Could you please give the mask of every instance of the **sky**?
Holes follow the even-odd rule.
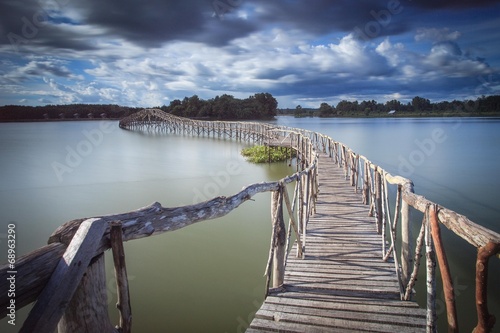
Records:
[[[415,95],[434,101],[476,99],[484,95],[500,94],[500,1],[471,0],[311,0],[307,1],[289,0],[105,0],[0,0],[0,105],[31,105],[91,103],[144,107],[167,105],[173,100],[195,95],[206,100],[225,93],[243,99],[256,93],[269,92],[278,100],[280,108],[317,107],[323,102],[335,105],[342,100],[375,100],[381,103],[395,99],[408,103]]]

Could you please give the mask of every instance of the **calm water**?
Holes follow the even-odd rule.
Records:
[[[72,122],[0,124],[0,171],[2,175],[0,186],[0,253],[6,253],[5,231],[7,223],[16,223],[18,253],[25,253],[44,245],[49,236],[60,224],[75,218],[129,211],[159,201],[165,206],[186,205],[220,195],[231,195],[250,183],[278,179],[293,171],[285,165],[251,165],[238,154],[244,145],[233,141],[182,136],[147,135],[120,130],[117,122]],[[226,217],[197,224],[175,232],[126,243],[126,253],[132,300],[134,332],[241,332],[247,326],[263,299],[264,283],[263,273],[268,251],[270,232],[270,194],[261,194]],[[476,119],[459,120],[455,119],[328,119],[280,117],[276,123],[319,131],[345,143],[391,172],[413,179],[417,192],[486,226],[500,232],[498,195],[494,192],[500,185],[500,178],[495,171],[500,159],[500,121]],[[459,306],[469,304],[474,292],[474,248],[446,233],[447,249],[454,252],[452,273],[456,280]],[[490,305],[494,315],[500,316],[500,292],[496,278],[500,273],[500,261],[492,259],[490,281]],[[465,305],[459,311],[464,330],[469,332],[474,325],[474,305]],[[107,289],[111,305],[116,302],[114,281],[110,278]],[[16,332],[10,328],[4,320],[0,322],[1,332]],[[107,261],[109,277],[113,276],[110,256]],[[110,314],[115,321],[116,311],[110,306]],[[18,319],[22,319],[24,311],[18,311]]]

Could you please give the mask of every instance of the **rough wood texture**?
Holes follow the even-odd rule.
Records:
[[[478,323],[472,333],[484,333],[491,332],[496,321],[495,316],[491,315],[488,310],[487,301],[488,266],[488,262],[490,257],[500,252],[500,244],[490,243],[485,246],[478,249],[476,265],[476,304],[478,320]]]
[[[52,333],[55,329],[66,308],[78,286],[90,262],[94,256],[106,227],[105,221],[98,219],[90,219],[83,222],[73,238],[58,264],[50,279],[41,293],[38,299],[19,332],[28,333],[34,332],[41,333]]]
[[[120,321],[119,326],[121,330],[121,333],[131,333],[132,315],[130,300],[129,287],[126,267],[124,247],[123,248],[122,227],[121,222],[116,221],[111,223],[111,229],[110,238],[113,256],[115,276],[117,284],[117,303],[116,305],[120,314]]]
[[[426,215],[425,234],[426,256],[426,275],[427,297],[427,326],[426,333],[437,333],[437,327],[436,302],[436,292],[435,269],[436,263],[435,259],[435,255],[431,232],[431,227],[429,213],[429,209],[427,209]]]
[[[413,243],[411,223],[411,213],[409,204],[406,201],[402,200],[401,213],[401,233],[402,241],[401,248],[401,263],[402,279],[403,285],[407,285],[410,279],[412,263],[413,261]],[[413,184],[408,188],[413,194]]]
[[[430,208],[430,216],[431,230],[433,241],[435,248],[442,279],[447,313],[448,327],[448,333],[458,333],[458,326],[456,306],[455,301],[454,288],[451,274],[443,244],[440,231],[439,223],[437,215],[437,206],[435,205]]]
[[[102,254],[93,260],[90,266],[88,267],[75,292],[72,299],[58,324],[58,333],[93,333],[97,332],[110,333],[119,333],[111,324],[108,314],[108,304],[106,276],[104,255]]]
[[[321,156],[319,163],[320,186],[317,204],[317,212],[311,217],[307,226],[307,248],[304,259],[296,258],[293,248],[288,258],[283,287],[278,290],[272,291],[256,315],[247,332],[265,332],[270,331],[293,332],[354,332],[365,331],[388,332],[425,332],[425,310],[419,308],[416,303],[401,301],[399,287],[392,260],[383,263],[381,256],[381,244],[374,219],[367,216],[369,207],[362,203],[362,194],[355,194],[350,185],[350,180],[344,181],[343,170],[338,168],[325,156]]]
[[[285,259],[286,230],[284,222],[283,211],[283,189],[281,186],[278,191],[274,191],[272,195],[272,208],[273,228],[275,229],[273,243],[272,245],[274,249],[273,254],[274,254],[273,261],[273,289],[283,285],[285,269],[284,265]]]

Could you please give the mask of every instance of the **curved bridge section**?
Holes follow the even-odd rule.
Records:
[[[240,139],[248,141],[263,143],[272,139],[272,131],[275,127],[265,123],[245,122],[211,121],[196,120],[174,116],[158,109],[145,109],[121,120],[119,126],[124,129],[154,132],[175,133],[183,133],[192,135],[222,137]]]

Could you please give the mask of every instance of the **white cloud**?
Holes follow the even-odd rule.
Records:
[[[420,28],[416,30],[415,40],[418,41],[429,40],[433,42],[454,41],[458,39],[462,34],[458,31],[452,31],[448,28],[440,28],[442,29],[434,28]]]

